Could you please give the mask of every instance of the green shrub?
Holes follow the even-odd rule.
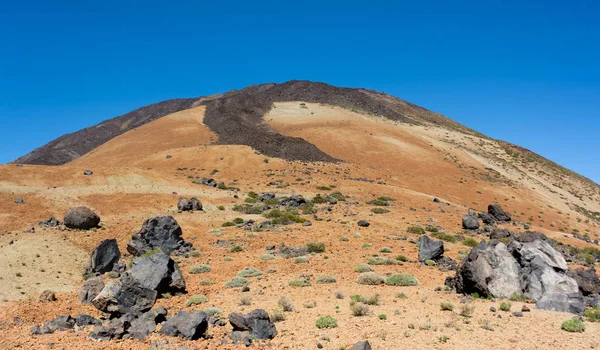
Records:
[[[322,317],[317,320],[316,323],[317,328],[321,329],[328,328],[335,328],[339,325],[337,325],[337,321],[335,318],[327,316],[328,317]]]
[[[593,255],[592,255],[588,253],[580,253],[576,256],[580,259],[584,261],[585,261],[586,264],[593,264],[597,261],[596,260]]]
[[[383,198],[387,198],[385,197],[381,197],[377,199],[376,199],[366,202],[368,205],[381,206],[387,206],[389,205],[388,201],[380,199]]]
[[[385,281],[386,284],[392,286],[417,286],[418,284],[418,280],[414,277],[408,274],[396,274],[398,275],[393,275],[387,278]]]
[[[392,249],[389,247],[383,247],[379,249],[379,252],[382,253],[392,253]]]
[[[207,273],[211,271],[211,267],[209,265],[201,264],[199,265],[195,265],[191,267],[188,269],[188,273],[193,274],[200,274]]]
[[[295,264],[306,263],[310,262],[308,261],[310,260],[306,257],[302,256],[303,257],[297,257],[294,261]]]
[[[331,189],[330,187],[324,186],[317,186],[316,188],[317,190],[326,191],[330,191]]]
[[[577,319],[569,319],[571,320],[564,321],[561,326],[561,330],[562,329],[568,332],[580,332],[578,333],[584,332],[586,327],[585,326],[584,322],[581,321]]]
[[[371,265],[395,265],[399,263],[395,260],[390,258],[384,257],[372,257],[368,259],[368,264]]]
[[[513,293],[510,299],[512,301],[521,302],[525,302],[526,300],[522,293],[514,292],[516,293]]]
[[[425,230],[423,228],[416,226],[412,226],[414,227],[409,227],[407,230],[408,233],[416,234],[421,235],[425,234]]]
[[[442,302],[440,305],[442,311],[453,311],[454,309],[454,305],[452,303],[448,302]]]
[[[385,314],[379,314],[378,317],[378,319],[382,320],[386,320],[387,319],[387,315]]]
[[[378,197],[378,200],[383,201],[396,201],[396,199],[392,197],[382,196]]]
[[[384,277],[373,272],[364,272],[359,275],[357,279],[357,283],[359,284],[368,285],[377,285],[382,284],[386,281]]]
[[[273,254],[265,253],[260,256],[260,260],[266,261],[267,260],[271,260],[275,259],[275,256]]]
[[[199,285],[202,286],[206,286],[213,285],[215,282],[209,279],[201,279],[203,280],[199,281]]]
[[[284,312],[293,312],[294,310],[294,308],[291,300],[286,296],[283,296],[279,299],[278,304]]]
[[[239,272],[238,272],[237,276],[246,278],[249,277],[255,277],[260,276],[263,274],[262,271],[252,267],[248,268],[245,268]]]
[[[233,258],[231,257],[226,256],[225,258],[224,256],[224,261],[228,262],[233,261]]]
[[[365,304],[361,303],[351,303],[350,308],[352,315],[355,316],[359,317],[366,316],[370,315],[371,313],[369,306]]]
[[[437,232],[439,233],[431,233],[431,236],[438,239],[452,243],[456,243],[457,241],[456,237],[453,235],[441,232]]]
[[[208,301],[208,299],[206,296],[202,295],[194,295],[188,299],[185,304],[185,306],[198,305],[204,303]]]
[[[235,223],[231,222],[232,221],[228,221],[226,222],[225,222],[220,226],[225,227],[230,227],[235,226]]]
[[[247,279],[242,277],[236,276],[230,280],[226,282],[225,281],[224,287],[227,288],[238,288],[246,286],[250,283]]]
[[[461,245],[462,244],[469,247],[476,247],[480,244],[474,238],[468,237],[461,241]]]
[[[306,245],[307,251],[310,253],[321,253],[325,251],[325,244],[320,242],[311,242]]]
[[[345,242],[349,241],[349,238],[345,237],[346,236],[341,236],[339,239],[340,241]]]
[[[261,205],[240,204],[237,204],[232,207],[233,212],[234,211],[241,212],[241,213],[246,214],[262,214],[263,212],[263,206]]]
[[[215,307],[207,307],[207,308],[203,310],[208,316],[213,316],[222,314],[222,311],[219,309]]]
[[[326,276],[322,276],[318,277],[317,282],[317,283],[322,284],[327,284],[336,283],[337,281],[336,277],[334,276],[324,275]]]
[[[312,285],[309,281],[305,280],[294,280],[289,282],[289,286],[296,287],[305,287],[312,286]]]
[[[238,217],[239,218],[235,218],[233,221],[234,224],[239,225],[237,224],[242,224],[244,221],[244,219]]]
[[[385,214],[390,212],[389,210],[382,208],[374,208],[370,210],[372,211],[370,212],[373,212],[375,214]]]
[[[509,302],[502,302],[500,305],[500,310],[507,312],[510,311],[511,307],[511,303]]]
[[[346,197],[342,195],[342,194],[338,192],[339,193],[333,193],[329,196],[332,197],[338,200],[339,201],[346,201]]]
[[[256,203],[258,203],[260,200],[257,198],[245,198],[244,202],[247,203],[251,204]]]
[[[409,261],[408,257],[407,257],[403,255],[399,255],[396,257],[396,261],[397,260],[401,262],[405,262]]]
[[[235,253],[244,251],[244,248],[242,246],[238,245],[235,245],[230,248],[230,252]]]
[[[219,205],[218,207],[217,205],[217,209],[222,211],[226,209],[225,208],[223,205]]]
[[[354,270],[356,272],[362,273],[367,272],[372,272],[373,270],[371,266],[367,264],[360,264],[356,266]]]
[[[361,296],[359,301],[367,305],[379,305],[380,303],[380,296],[379,294],[375,294],[367,297]]]
[[[427,225],[425,228],[426,231],[428,232],[437,233],[439,231],[438,227],[431,225]]]
[[[584,315],[588,318],[589,321],[596,322],[600,322],[600,308],[589,308],[584,311]]]
[[[437,263],[433,260],[429,259],[424,262],[426,264],[424,265],[431,266],[435,266],[436,264]]]

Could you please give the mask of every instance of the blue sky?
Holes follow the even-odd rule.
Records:
[[[78,1],[37,1],[6,2],[0,10],[0,163],[8,162],[57,137],[148,104],[171,98],[207,95],[259,83],[303,79],[321,81],[340,86],[363,87],[387,92],[448,116],[487,135],[524,146],[600,183],[600,36],[600,2],[584,0],[572,2],[562,1],[311,1],[296,2],[274,1]]]

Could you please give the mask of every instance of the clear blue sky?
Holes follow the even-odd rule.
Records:
[[[350,1],[80,1],[23,1],[4,2],[0,10],[0,162],[8,162],[59,136],[124,113],[141,106],[170,98],[207,95],[253,84],[300,79],[321,81],[340,86],[363,87],[387,92],[446,115],[485,134],[524,146],[600,183],[600,2],[596,0],[564,1]]]

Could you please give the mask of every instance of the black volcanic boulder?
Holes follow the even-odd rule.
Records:
[[[177,255],[184,255],[188,253],[193,249],[192,244],[183,240],[182,236],[182,230],[176,220],[171,216],[160,216],[148,219],[144,222],[139,233],[133,236],[131,241],[127,245],[127,251],[134,256],[139,256],[158,248],[164,253],[168,255],[174,254]]]
[[[164,323],[159,333],[163,335],[182,338],[188,340],[196,340],[204,335],[208,327],[208,319],[206,314],[202,311],[192,312],[180,311],[179,313],[168,320]]]
[[[422,235],[419,239],[419,246],[418,259],[420,262],[424,262],[428,260],[437,260],[442,257],[444,252],[444,248],[443,241],[439,240],[431,240],[427,235]]]
[[[97,246],[92,253],[90,261],[90,271],[94,273],[100,273],[100,274],[112,271],[115,265],[119,260],[121,256],[117,243],[116,239],[106,239]]]
[[[513,241],[508,245],[493,239],[488,245],[485,241],[473,249],[460,267],[454,280],[447,280],[448,284],[454,286],[458,291],[466,294],[477,293],[483,296],[501,297],[509,298],[516,294],[520,294],[536,302],[537,308],[541,309],[575,313],[581,313],[584,308],[582,295],[579,290],[576,280],[567,275],[568,267],[562,255],[555,250],[547,241],[541,240],[525,243]]]
[[[272,339],[278,334],[275,325],[271,322],[268,313],[261,309],[256,309],[246,315],[238,313],[231,313],[228,317],[234,332],[248,332],[251,338],[261,340]]]
[[[513,235],[509,230],[501,228],[495,228],[490,234],[490,239],[501,239],[513,237]]]
[[[203,209],[203,205],[202,205],[201,201],[194,197],[193,196],[190,200],[190,201],[192,204],[192,210],[196,211],[200,211]]]
[[[100,293],[92,300],[92,304],[100,310],[114,315],[133,314],[140,314],[151,309],[159,295],[165,293],[176,293],[185,291],[185,281],[176,263],[168,256],[163,253],[157,253],[141,258],[133,258],[132,267],[118,280],[110,280]]]
[[[462,225],[464,229],[473,230],[479,229],[480,225],[479,221],[476,216],[471,215],[467,215],[463,217],[462,221]]]
[[[502,207],[498,204],[492,204],[488,206],[488,213],[493,216],[496,220],[502,222],[506,222],[511,220],[511,218],[510,214],[504,211]]]
[[[87,230],[97,227],[100,222],[100,217],[95,213],[87,207],[81,206],[82,207],[71,208],[65,215],[64,219],[64,223],[66,227],[74,229]]]

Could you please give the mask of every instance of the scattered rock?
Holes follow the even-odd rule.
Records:
[[[48,219],[40,222],[38,224],[39,226],[56,227],[61,225],[61,222],[56,219],[53,216]]]
[[[117,243],[116,239],[107,239],[98,244],[92,253],[90,261],[90,271],[93,273],[100,273],[100,274],[112,271],[115,265],[119,260],[121,256]]]
[[[369,343],[368,341],[360,341],[351,347],[350,346],[349,350],[372,350],[372,348]]]
[[[418,259],[420,262],[424,262],[428,260],[436,260],[440,259],[443,255],[444,251],[444,246],[442,240],[431,240],[427,235],[422,235],[419,239],[419,246]]]
[[[475,230],[479,228],[480,226],[479,220],[474,216],[471,215],[467,215],[463,217],[462,222],[463,228],[466,229],[471,230]]]
[[[144,341],[148,335],[150,335],[156,329],[155,314],[151,311],[145,313],[134,319],[130,322],[130,326],[127,330],[128,335],[137,340]]]
[[[497,312],[496,308],[492,306],[491,308],[490,306],[490,311],[494,313]]]
[[[109,323],[103,326],[96,326],[93,332],[90,333],[88,337],[92,340],[99,341],[105,341],[118,339],[122,339],[125,334],[127,329],[130,325],[129,318],[131,317],[122,317],[120,318],[115,318],[109,321]]]
[[[154,310],[155,316],[155,323],[158,324],[159,324],[167,320],[168,312],[168,310],[163,306],[159,306]]]
[[[367,221],[365,220],[361,220],[359,221],[358,222],[358,226],[361,227],[369,227],[370,225],[371,224]]]
[[[66,214],[64,218],[64,222],[66,227],[73,229],[88,230],[92,228],[96,228],[100,222],[100,217],[90,209],[86,207],[80,206],[82,207],[71,208]]]
[[[164,323],[159,333],[167,336],[178,337],[189,340],[194,340],[198,339],[204,335],[208,327],[207,315],[203,311],[193,312],[180,311],[179,313]]]
[[[600,294],[600,280],[597,275],[595,268],[592,267],[586,270],[582,268],[578,268],[574,270],[568,272],[568,275],[576,281],[579,287],[579,289],[584,296],[596,295]]]
[[[508,230],[503,228],[495,228],[490,234],[490,239],[500,239],[512,237],[512,233]]]
[[[53,320],[46,323],[45,327],[49,329],[53,332],[58,331],[73,329],[76,322],[71,316],[67,315],[68,316],[59,316],[57,317]]]
[[[54,292],[53,292],[49,290],[44,290],[46,291],[43,291],[39,298],[39,301],[42,302],[53,302],[57,300]]]
[[[86,176],[90,176],[93,175],[93,172],[90,170],[86,170],[82,173]]]
[[[478,218],[481,219],[484,224],[489,225],[494,225],[496,224],[496,220],[491,214],[487,213],[478,213]]]
[[[511,314],[515,317],[523,317],[523,312],[514,312]]]
[[[75,318],[76,321],[76,325],[80,327],[91,326],[98,326],[102,325],[101,321],[89,315],[85,314],[77,314]]]
[[[521,311],[522,312],[530,312],[530,308],[526,305],[523,305]]]
[[[24,198],[19,198],[15,200],[14,199],[14,203],[19,204],[25,204],[24,200],[22,199]]]
[[[504,211],[502,207],[498,204],[492,204],[488,206],[488,213],[492,216],[498,221],[503,222],[507,222],[511,220],[511,218],[510,214]]]
[[[256,309],[246,315],[238,313],[231,313],[228,317],[234,331],[245,332],[250,332],[252,338],[261,340],[268,339],[272,339],[278,334],[275,325],[271,322],[268,313],[261,309]]]

